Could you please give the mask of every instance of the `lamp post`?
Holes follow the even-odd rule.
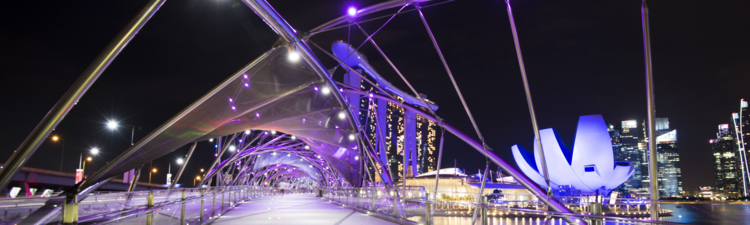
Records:
[[[87,161],[91,162],[92,161],[92,157],[90,156],[88,156],[85,161],[82,160],[82,165],[81,170],[83,171],[85,170],[85,166],[86,162]],[[82,159],[82,154],[81,153],[81,157]],[[80,163],[79,164],[80,166]]]
[[[62,146],[61,151],[61,157],[60,172],[64,171],[63,170],[63,166],[64,152],[64,143],[65,145],[64,139],[59,138],[56,134],[55,136],[52,137],[52,140],[55,142],[61,142]]]
[[[118,126],[120,126],[118,122],[113,120],[109,120],[106,125],[108,129],[113,130],[117,129]],[[124,125],[126,126],[130,126],[132,127],[131,132],[131,145],[133,145],[134,131],[135,125]]]
[[[201,176],[199,175],[195,177],[194,182],[194,188],[196,185],[196,181],[200,181],[201,180]]]
[[[157,172],[157,169],[156,168],[152,168],[149,175],[149,184],[151,184],[151,180],[152,174]]]

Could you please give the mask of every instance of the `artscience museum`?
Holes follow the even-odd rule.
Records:
[[[611,139],[606,125],[601,115],[586,115],[579,118],[574,144],[572,148],[568,148],[553,128],[544,129],[539,131],[543,151],[549,176],[549,182],[551,187],[556,190],[571,188],[583,194],[596,192],[605,193],[615,188],[627,180],[636,171],[630,162],[614,161]],[[542,163],[539,152],[539,148],[535,142],[533,154],[529,152],[520,145],[511,146],[514,158],[521,171],[532,180],[539,185],[546,188],[547,184],[543,176]]]

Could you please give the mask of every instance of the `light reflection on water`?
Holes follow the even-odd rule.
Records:
[[[724,203],[704,203],[700,204],[662,204],[662,208],[673,210],[673,216],[661,217],[660,221],[694,224],[750,224],[750,204]],[[544,218],[494,217],[489,217],[489,224],[496,225],[545,225]],[[472,216],[433,216],[434,224],[439,225],[447,224],[454,225],[471,225]],[[546,224],[553,225],[558,225],[569,224],[559,218],[555,218]],[[631,224],[616,221],[608,221],[604,223],[608,225]],[[408,218],[413,221],[424,221],[420,215]],[[477,219],[477,224],[481,224],[481,220]],[[647,220],[650,218],[633,218]]]

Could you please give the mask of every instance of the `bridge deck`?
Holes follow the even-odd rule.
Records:
[[[313,194],[288,194],[284,196],[270,196],[253,199],[246,202],[229,211],[211,224],[218,225],[253,224],[305,224],[348,225],[346,224],[357,225],[394,224],[390,222],[360,213],[353,210],[341,207],[327,202],[313,196]]]

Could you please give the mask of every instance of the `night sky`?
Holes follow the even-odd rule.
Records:
[[[73,173],[78,164],[79,154],[97,146],[102,152],[87,166],[86,175],[118,155],[130,145],[130,127],[121,127],[115,132],[105,129],[106,120],[112,119],[136,126],[135,137],[137,141],[271,46],[279,37],[251,10],[239,0],[171,0],[166,2],[53,132],[65,140],[64,171]],[[556,128],[566,145],[572,146],[579,115],[601,114],[608,123],[616,124],[623,120],[636,119],[642,121],[646,116],[646,94],[640,0],[615,1],[519,0],[512,3],[540,128]],[[684,189],[692,192],[699,186],[714,185],[711,148],[707,140],[715,137],[718,124],[731,123],[731,113],[739,110],[739,99],[750,98],[750,31],[750,1],[725,1],[665,0],[650,2],[652,42],[657,117],[669,117],[671,127],[677,129]],[[14,7],[1,7],[0,58],[3,108],[0,135],[0,161],[5,161],[86,68],[147,1],[16,1]],[[531,149],[533,134],[504,0],[458,0],[422,9],[484,136],[496,154],[515,166],[509,146],[520,144]],[[410,12],[397,16],[373,38],[416,88],[440,106],[437,112],[446,122],[471,135],[475,133],[417,14]],[[343,14],[348,5],[367,6],[378,1],[315,1],[269,0],[297,31],[305,31]],[[483,156],[450,134],[445,141],[444,167],[451,167],[455,158],[460,166],[473,173],[484,164]],[[60,168],[61,144],[49,141],[42,145],[26,166],[55,170]],[[312,40],[326,48],[335,40],[348,40],[357,47],[365,38],[358,30],[344,28],[313,36]],[[201,143],[180,182],[187,183],[213,160],[211,144]],[[361,50],[384,77],[404,90],[409,90],[371,45],[366,44]],[[168,163],[187,153],[187,146],[154,162],[159,171],[153,177],[154,182],[164,183]],[[386,21],[382,19],[362,24],[370,34]],[[330,68],[337,64],[319,51],[315,53]],[[148,180],[147,173],[141,176],[141,181]]]

